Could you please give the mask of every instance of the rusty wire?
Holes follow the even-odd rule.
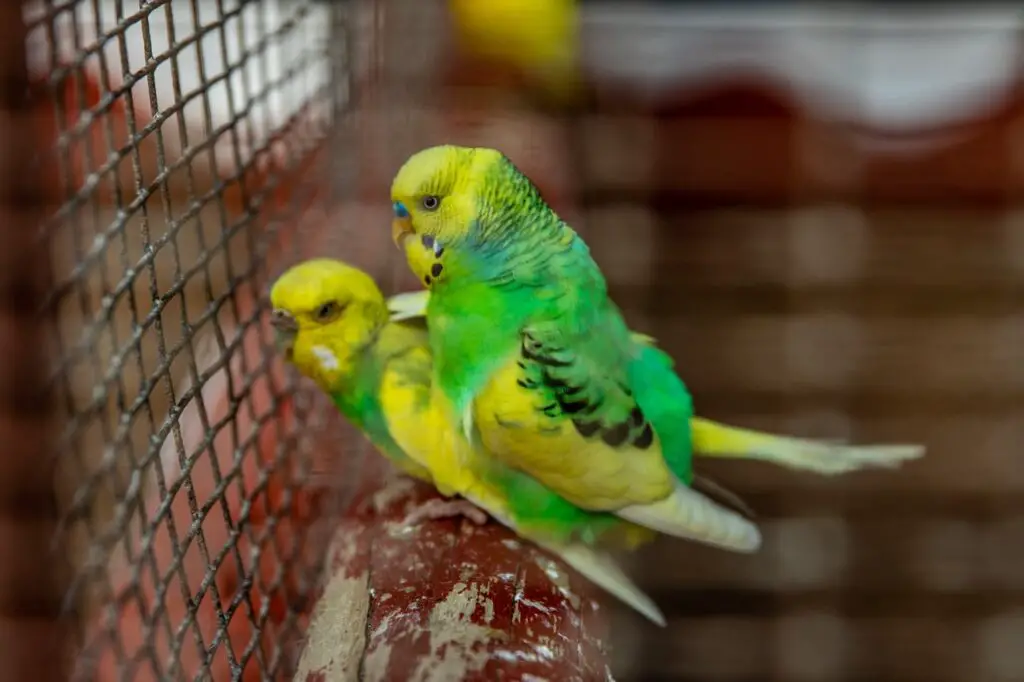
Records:
[[[316,200],[315,154],[330,128],[333,104],[329,40],[315,28],[344,25],[323,17],[338,10],[314,1],[165,0],[140,4],[123,0],[44,1],[25,3],[30,74],[48,93],[35,101],[36,115],[54,122],[50,143],[36,159],[57,165],[60,204],[44,222],[43,232],[52,240],[55,281],[48,300],[58,319],[52,339],[58,360],[54,386],[68,423],[59,438],[58,495],[62,507],[59,539],[69,547],[72,579],[63,604],[80,621],[79,675],[92,679],[104,656],[129,679],[140,669],[158,679],[210,678],[209,662],[223,655],[233,678],[257,670],[261,678],[275,678],[286,670],[302,600],[292,598],[271,652],[259,638],[272,614],[270,600],[257,605],[251,591],[269,594],[289,590],[303,548],[301,536],[283,547],[278,532],[293,509],[305,467],[295,423],[281,418],[293,386],[272,371],[273,346],[260,324],[266,287],[292,237],[288,230],[299,209]],[[252,634],[241,646],[227,634],[233,620],[245,619]],[[208,386],[226,375],[226,398],[209,406]],[[197,550],[206,566],[200,578],[186,571],[186,554]],[[225,543],[212,544],[205,535],[214,522],[227,528]],[[146,642],[126,644],[129,611]],[[283,497],[271,508],[269,493],[276,476],[285,478]],[[213,634],[200,626],[202,603],[213,606]],[[201,669],[188,671],[182,655],[195,648]],[[256,462],[263,438],[274,441],[273,456]],[[269,579],[256,570],[268,557],[278,565]],[[302,567],[299,583],[308,587],[317,566]],[[183,620],[170,615],[171,599],[187,607]],[[235,573],[234,589],[218,578],[222,570]],[[126,580],[113,579],[117,564],[128,568]],[[293,408],[301,413],[310,403],[300,396]],[[267,508],[268,519],[255,523],[256,510]]]

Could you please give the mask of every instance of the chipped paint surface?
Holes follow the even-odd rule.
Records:
[[[338,570],[331,575],[314,610],[306,636],[306,643],[294,677],[295,682],[356,682],[359,678],[360,661],[366,644],[365,622],[370,600],[368,571],[364,568],[352,576]],[[358,556],[358,533],[345,533],[344,525],[335,536],[333,545],[329,550],[330,565],[349,564]]]
[[[355,504],[337,531],[330,564],[334,573],[316,610],[298,679],[435,682],[451,680],[612,680],[603,643],[606,624],[591,595],[595,588],[533,545],[522,541],[494,521],[481,527],[462,519],[435,520],[404,527],[401,523],[409,509],[437,495],[434,491],[409,479],[396,479],[382,489],[364,492],[362,504]]]
[[[440,682],[444,680],[465,679],[467,674],[481,671],[489,659],[487,645],[488,640],[502,634],[487,626],[488,613],[493,620],[493,605],[479,586],[469,586],[458,582],[447,597],[433,608],[429,618],[429,654],[420,660],[412,679],[421,682]],[[482,618],[485,624],[474,623],[471,619],[480,605],[485,609]]]
[[[536,553],[534,557],[534,561],[544,572],[551,582],[554,587],[556,587],[575,609],[580,607],[580,597],[571,588],[569,569],[546,555]]]

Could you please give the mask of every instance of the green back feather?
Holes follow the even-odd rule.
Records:
[[[690,484],[693,478],[692,461],[692,439],[689,420],[693,415],[692,399],[684,384],[675,373],[672,358],[656,347],[644,344],[638,356],[629,366],[629,379],[638,403],[660,439],[663,457],[671,470],[686,484]]]

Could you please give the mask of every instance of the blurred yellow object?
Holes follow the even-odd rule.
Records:
[[[578,44],[578,16],[576,0],[449,0],[458,39],[463,47],[477,54],[515,67],[540,86],[550,95],[563,102],[577,93],[578,83],[577,60]]]

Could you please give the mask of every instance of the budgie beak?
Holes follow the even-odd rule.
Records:
[[[405,239],[413,235],[413,231],[411,221],[407,218],[401,218],[395,217],[392,222],[392,237],[395,244],[399,249],[403,248]]]
[[[271,315],[270,322],[274,330],[276,343],[279,348],[288,357],[290,357],[299,327],[294,317],[287,311],[280,309],[274,309]]]
[[[413,231],[410,214],[404,204],[400,201],[394,201],[393,206],[392,237],[395,244],[399,249],[402,249],[405,238],[412,235]]]

